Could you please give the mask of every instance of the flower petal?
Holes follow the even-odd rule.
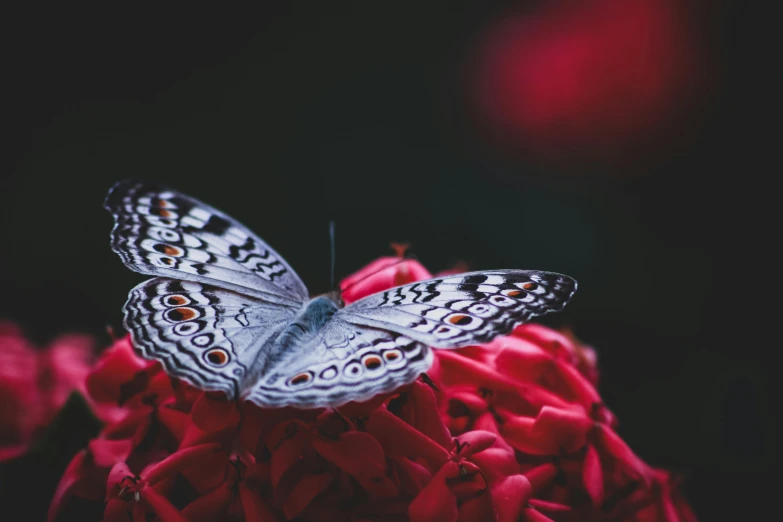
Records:
[[[514,451],[498,446],[487,449],[470,457],[470,461],[479,466],[482,470],[487,480],[491,483],[499,479],[519,473],[519,467],[516,461]]]
[[[520,451],[536,455],[557,455],[574,452],[586,444],[588,431],[593,425],[593,421],[587,417],[581,409],[563,409],[546,406],[541,409],[536,419],[531,423],[529,418],[519,417],[508,417],[503,427],[503,434],[507,441]]]
[[[201,393],[193,405],[191,412],[193,423],[204,431],[213,433],[222,431],[228,429],[235,429],[240,421],[239,412],[235,402],[226,400],[225,396],[216,397],[206,393]]]
[[[523,509],[532,495],[532,488],[530,483],[524,475],[518,474],[504,478],[492,485],[491,490],[493,502],[497,511],[498,516],[497,518],[498,522],[513,522],[519,519]]]
[[[432,478],[432,474],[424,466],[404,457],[390,457],[389,459],[397,475],[399,481],[400,487],[405,494],[411,497],[415,497],[425,486]]]
[[[118,462],[125,461],[131,450],[131,439],[125,439],[115,440],[95,439],[88,442],[88,451],[97,467],[107,468],[111,468]]]
[[[431,386],[419,381],[413,381],[408,390],[408,399],[403,406],[401,417],[412,426],[445,448],[450,448],[452,444],[452,437],[438,413],[438,406],[434,391]]]
[[[460,435],[455,441],[461,449],[455,450],[459,456],[466,458],[483,451],[493,445],[497,439],[497,435],[488,431],[476,430]]]
[[[480,468],[470,461],[458,461],[458,474],[453,477],[447,477],[446,482],[459,502],[474,497],[483,493],[490,487]]]
[[[124,396],[129,396],[129,389],[127,383],[137,382],[132,388],[137,391],[145,388],[150,376],[144,370],[155,364],[142,359],[135,354],[131,345],[129,335],[116,342],[103,353],[86,379],[86,386],[91,398],[96,401],[118,404]],[[127,386],[124,394],[121,390],[123,386]]]
[[[458,517],[457,499],[445,481],[459,475],[459,465],[455,462],[448,460],[433,477],[432,481],[419,493],[409,506],[408,512],[411,522],[455,522]]]
[[[371,414],[366,426],[368,433],[375,437],[389,456],[398,456],[416,458],[426,458],[433,466],[438,467],[450,457],[448,451],[428,437],[421,433],[387,410],[379,409]]]
[[[157,410],[159,420],[163,426],[165,426],[177,442],[181,443],[185,436],[190,419],[188,414],[169,407],[162,407]]]
[[[590,496],[594,507],[600,506],[604,499],[604,477],[599,455],[595,448],[591,445],[589,445],[585,456],[582,473],[582,479],[585,489]]]
[[[325,458],[340,468],[353,475],[366,474],[372,477],[382,477],[386,470],[386,461],[383,449],[376,439],[366,433],[352,431],[341,434],[337,440],[332,440],[325,437],[315,437],[312,441],[313,448]]]
[[[161,480],[181,472],[185,469],[196,464],[204,458],[222,451],[222,446],[218,443],[209,443],[201,445],[187,448],[179,450],[163,460],[147,467],[140,473],[140,477],[152,485]]]
[[[554,520],[544,515],[532,507],[527,507],[523,509],[524,516],[523,520],[526,522],[554,522]]]
[[[108,475],[106,491],[106,500],[117,497],[117,496],[124,486],[124,483],[129,479],[133,479],[135,475],[131,471],[127,464],[124,462],[118,462],[113,466]]]
[[[188,522],[172,504],[162,495],[150,487],[141,488],[140,495],[142,500],[158,517],[163,522]]]
[[[190,522],[208,522],[220,519],[226,512],[232,501],[231,481],[226,480],[219,486],[208,493],[198,497],[182,509],[181,515]]]
[[[127,501],[117,498],[112,498],[106,502],[103,514],[102,522],[128,522],[129,518]]]
[[[652,481],[652,470],[647,464],[634,454],[630,448],[612,429],[605,425],[597,424],[593,433],[596,438],[595,444],[596,448],[613,456],[623,466],[624,470],[632,476],[642,480],[648,487]]]
[[[528,502],[530,506],[544,513],[548,513],[555,514],[567,512],[572,510],[572,507],[568,505],[539,499],[531,498]]]
[[[525,471],[524,474],[530,483],[534,494],[550,484],[555,478],[557,474],[557,467],[553,464],[547,463]]]
[[[295,517],[317,496],[330,486],[334,478],[333,473],[321,473],[313,475],[306,475],[296,484],[286,499],[283,506],[283,511],[287,519],[291,519]]]
[[[270,462],[270,477],[273,487],[277,488],[283,476],[306,456],[312,452],[310,448],[310,438],[306,428],[302,428],[299,423],[292,422],[288,424],[296,428],[289,438],[282,439],[277,447],[272,447],[272,454]]]
[[[82,477],[86,463],[87,452],[83,450],[76,454],[67,467],[58,484],[55,492],[51,501],[47,516],[47,521],[52,522],[56,519],[57,515],[62,507],[74,486]]]
[[[279,522],[280,520],[262,498],[257,488],[251,488],[246,481],[241,481],[238,486],[240,499],[242,506],[244,517],[246,522]]]
[[[27,444],[20,444],[16,445],[0,447],[0,463],[5,461],[14,459],[26,453],[28,448]]]
[[[476,416],[487,410],[487,401],[482,397],[475,393],[475,390],[472,386],[470,391],[459,391],[449,390],[448,397],[449,403],[448,414],[454,417],[469,415]]]
[[[395,482],[389,477],[382,475],[371,476],[362,474],[355,477],[360,486],[374,499],[393,499],[399,496],[399,488]]]
[[[459,514],[457,522],[496,521],[496,512],[491,495],[485,493],[465,500],[459,503]]]

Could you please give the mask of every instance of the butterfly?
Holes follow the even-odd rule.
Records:
[[[230,399],[248,400],[261,407],[293,406],[300,408],[335,407],[351,401],[362,401],[410,383],[432,366],[432,348],[456,348],[487,342],[536,316],[562,310],[578,287],[571,277],[550,272],[519,270],[492,270],[443,276],[382,291],[343,307],[337,293],[310,298],[306,287],[286,261],[255,234],[231,217],[193,198],[167,188],[134,181],[121,181],[112,187],[103,205],[115,218],[110,245],[129,269],[155,277],[133,288],[123,309],[125,326],[137,351],[146,359],[160,361],[168,374],[201,389],[223,393]]]

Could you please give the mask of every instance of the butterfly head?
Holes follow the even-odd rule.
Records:
[[[336,290],[333,290],[319,296],[318,297],[322,296],[328,299],[332,302],[339,308],[342,308],[346,305],[342,297],[342,292],[341,288]]]

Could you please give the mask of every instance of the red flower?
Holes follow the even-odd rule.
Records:
[[[670,474],[646,466],[613,431],[615,420],[595,391],[595,354],[572,337],[535,325],[527,325],[489,344],[457,350],[437,350],[435,364],[429,373],[432,383],[418,381],[364,403],[351,403],[335,409],[299,410],[293,408],[261,409],[249,403],[237,404],[168,378],[158,365],[137,358],[126,337],[107,350],[89,374],[87,389],[93,400],[120,408],[122,417],[107,424],[99,437],[75,457],[62,479],[50,508],[49,521],[66,520],[86,503],[103,512],[103,520],[200,521],[220,519],[252,521],[313,520],[510,521],[642,520],[695,521]],[[429,277],[429,272],[416,261],[383,258],[359,271],[368,278],[350,277],[341,284],[349,301],[379,290]]]
[[[369,264],[354,274],[347,277],[340,283],[343,290],[342,298],[347,305],[360,298],[386,289],[420,280],[428,279],[433,276],[417,260],[405,260],[399,257],[382,257]]]
[[[705,75],[694,29],[689,27],[687,6],[675,0],[592,0],[583,2],[558,1],[546,3],[537,11],[507,18],[489,30],[480,53],[478,88],[482,113],[491,124],[497,139],[513,139],[515,148],[522,144],[528,150],[555,158],[572,155],[616,157],[675,130]]]

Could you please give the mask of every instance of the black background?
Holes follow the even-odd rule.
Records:
[[[100,204],[111,183],[127,177],[163,183],[204,200],[241,220],[283,254],[315,294],[329,290],[328,220],[337,222],[337,272],[343,276],[388,251],[390,241],[409,241],[420,260],[434,272],[464,260],[473,268],[532,268],[564,272],[579,280],[580,289],[565,313],[550,324],[566,324],[599,352],[602,397],[620,419],[619,434],[647,461],[685,474],[686,494],[703,520],[759,514],[770,490],[776,439],[770,396],[773,342],[754,335],[753,313],[763,307],[753,292],[772,284],[754,264],[760,255],[749,234],[760,226],[750,215],[759,203],[744,189],[764,192],[757,170],[760,59],[744,44],[753,32],[730,4],[717,2],[705,13],[704,30],[714,67],[706,108],[684,145],[628,166],[559,170],[496,154],[472,131],[464,86],[465,60],[485,23],[507,7],[508,2],[428,2],[409,7],[274,6],[250,12],[216,13],[191,7],[166,12],[132,6],[23,13],[5,17],[3,74],[4,140],[0,162],[0,317],[17,321],[41,345],[58,332],[78,330],[101,335],[106,324],[118,324],[126,292],[143,278],[125,269],[107,245],[111,219]],[[35,503],[47,505],[50,492],[43,486]]]

